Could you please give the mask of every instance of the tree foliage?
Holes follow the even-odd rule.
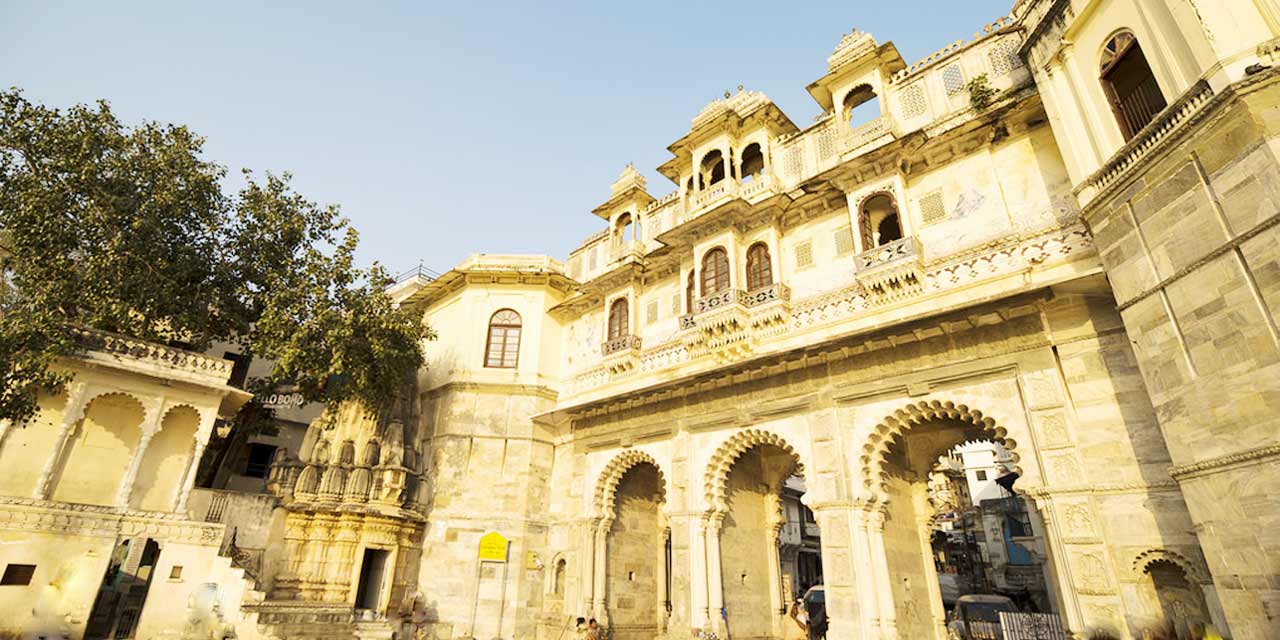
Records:
[[[185,127],[146,122],[136,126],[122,125],[105,102],[61,111],[28,102],[17,89],[0,92],[0,347],[0,418],[23,421],[33,414],[38,391],[55,392],[67,378],[54,364],[77,349],[64,328],[78,326],[203,350],[216,341],[238,342],[248,354],[275,360],[275,368],[261,386],[293,381],[307,400],[335,404],[356,399],[378,414],[388,411],[402,382],[422,363],[421,341],[435,336],[417,314],[396,307],[385,291],[391,280],[381,267],[359,268],[353,260],[359,236],[334,206],[319,206],[292,190],[289,174],[260,177],[245,171],[245,186],[235,194],[223,193],[224,168],[202,157],[203,139]]]

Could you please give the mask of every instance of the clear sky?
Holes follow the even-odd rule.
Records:
[[[767,94],[801,127],[820,111],[803,87],[824,73],[826,56],[853,26],[896,44],[908,64],[973,33],[1010,10],[1014,0],[912,0],[829,2],[458,2],[255,2],[49,2],[0,0],[0,85],[24,88],[28,99],[57,107],[105,98],[125,121],[148,119],[186,124],[208,138],[206,154],[236,174],[240,168],[293,172],[297,189],[315,201],[339,204],[362,234],[361,261],[377,260],[396,272],[419,264],[443,272],[471,253],[546,253],[560,259],[604,224],[589,212],[608,197],[608,186],[629,161],[647,176],[651,193],[659,197],[675,187],[653,169],[670,157],[665,147],[689,130],[690,120],[706,103],[740,84]]]

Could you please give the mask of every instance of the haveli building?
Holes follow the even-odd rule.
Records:
[[[1264,0],[1019,0],[1011,15],[911,66],[889,45],[856,30],[840,40],[822,76],[806,86],[824,114],[800,127],[762,94],[739,89],[701,110],[660,169],[676,190],[657,197],[629,166],[594,212],[603,226],[562,262],[545,256],[476,255],[437,278],[414,277],[393,289],[400,303],[418,309],[443,338],[426,346],[429,364],[403,392],[397,417],[378,423],[353,408],[313,421],[298,451],[281,449],[268,474],[269,495],[200,492],[188,483],[217,411],[237,397],[215,364],[204,379],[173,368],[116,373],[91,350],[66,398],[47,398],[42,429],[8,427],[0,446],[7,477],[0,563],[22,566],[0,601],[28,630],[51,624],[73,637],[297,637],[559,638],[576,615],[596,617],[618,638],[779,638],[792,554],[802,543],[785,530],[798,475],[820,534],[821,572],[833,638],[945,638],[944,613],[929,537],[946,499],[932,488],[939,459],[964,442],[993,441],[1009,453],[1046,574],[1046,598],[1072,634],[1139,638],[1145,629],[1211,627],[1234,639],[1280,639],[1280,329],[1280,161],[1280,1]],[[145,607],[131,586],[169,579],[164,597],[142,588]],[[155,381],[177,380],[184,394],[153,389]],[[149,392],[122,389],[136,374]],[[114,360],[148,358],[117,348]]]

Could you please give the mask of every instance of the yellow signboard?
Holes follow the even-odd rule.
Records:
[[[503,535],[495,531],[487,533],[480,538],[479,544],[478,557],[481,562],[507,562],[508,540]]]

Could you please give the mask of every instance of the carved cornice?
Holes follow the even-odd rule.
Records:
[[[171,541],[208,546],[218,546],[222,539],[226,527],[222,524],[198,522],[186,519],[185,514],[141,511],[102,506],[0,496],[0,529],[55,534],[114,538],[121,535],[128,536],[144,535],[162,541]]]
[[[1280,443],[1251,449],[1195,463],[1169,468],[1169,474],[1176,482],[1180,482],[1212,474],[1242,465],[1258,463],[1274,458],[1280,457]]]

